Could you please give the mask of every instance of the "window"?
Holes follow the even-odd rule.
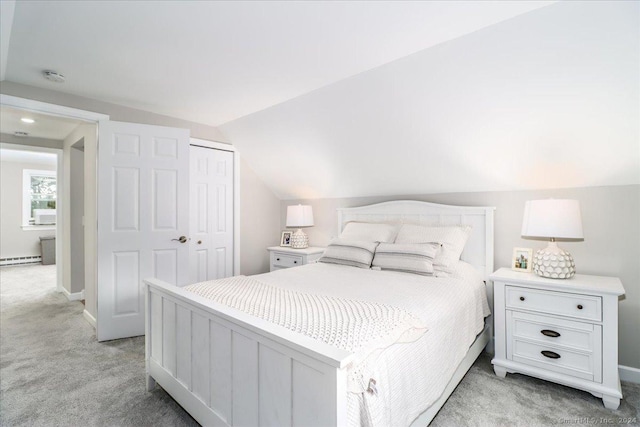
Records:
[[[23,226],[42,225],[52,225],[56,223],[56,198],[57,194],[56,171],[47,171],[23,169]]]

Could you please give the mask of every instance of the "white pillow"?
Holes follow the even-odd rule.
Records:
[[[372,265],[373,268],[424,275],[434,275],[433,261],[441,244],[435,243],[398,244],[380,243],[376,249]]]
[[[398,224],[375,223],[357,222],[348,222],[340,235],[340,239],[346,239],[354,241],[363,241],[376,242],[393,243],[394,240],[398,232]]]
[[[394,243],[421,243],[436,242],[443,245],[436,255],[434,262],[434,267],[437,276],[445,276],[453,272],[453,268],[463,252],[466,243],[471,233],[472,226],[428,226],[409,224],[403,224],[398,233]]]
[[[323,256],[317,261],[319,262],[346,265],[362,268],[370,268],[374,255],[375,249],[378,244],[377,242],[359,241],[348,240],[339,238],[333,240],[325,250]]]

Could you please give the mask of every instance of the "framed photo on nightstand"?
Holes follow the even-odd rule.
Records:
[[[292,231],[283,231],[281,235],[281,239],[280,246],[286,247],[290,247],[291,245],[291,237],[293,233]]]
[[[516,247],[513,251],[511,268],[516,271],[525,272],[532,272],[532,261],[533,250],[529,248],[520,248]]]

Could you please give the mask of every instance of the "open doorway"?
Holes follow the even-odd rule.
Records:
[[[45,249],[50,243],[45,240],[56,238],[57,157],[55,153],[33,150],[22,150],[13,143],[9,149],[4,143],[0,151],[0,236],[0,265],[5,266],[27,265],[39,263],[46,265],[55,264],[55,250],[45,254],[43,259],[41,249],[41,240],[45,245]]]
[[[20,294],[60,292],[70,301],[79,300],[83,301],[85,296],[85,236],[83,223],[85,206],[84,197],[85,168],[84,147],[86,133],[96,135],[96,124],[77,119],[63,117],[2,105],[0,111],[0,151],[2,175],[0,182],[2,211],[1,215],[2,231],[0,260],[3,298],[8,291],[16,296],[5,301],[21,301]],[[38,285],[29,284],[35,277]]]
[[[57,153],[35,150],[21,150],[19,145],[13,144],[9,146],[3,143],[0,152],[0,237],[0,275],[2,279],[2,306],[14,304],[34,298],[38,294],[46,295],[57,291],[57,278],[55,253],[57,210]]]

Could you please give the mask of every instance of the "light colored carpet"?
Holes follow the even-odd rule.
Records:
[[[94,330],[82,317],[83,306],[79,301],[70,302],[55,290],[55,266],[0,267],[0,426],[197,426],[196,422],[159,387],[149,394],[145,389],[144,366],[144,341],[142,337],[97,344]],[[493,375],[489,355],[483,354],[476,362],[433,422],[432,426],[542,426],[564,424],[604,424],[603,420],[612,420],[607,424],[618,424],[618,418],[638,418],[640,405],[640,385],[623,383],[623,393],[625,397],[618,411],[604,409],[600,400],[587,393],[521,375],[508,375],[505,380]]]
[[[55,290],[55,266],[0,267],[0,297],[1,303],[0,324],[0,426],[197,426],[196,422],[159,387],[151,393],[146,392],[144,369],[144,337],[100,343],[96,342],[95,331],[82,316],[83,304],[78,301],[71,302]]]

